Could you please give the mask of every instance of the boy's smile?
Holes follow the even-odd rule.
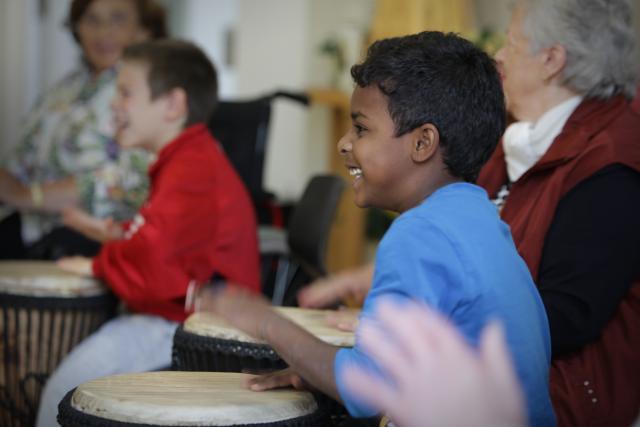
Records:
[[[395,137],[395,126],[388,110],[386,97],[375,85],[363,88],[357,86],[351,97],[351,108],[352,126],[338,143],[338,149],[344,159],[350,175],[354,177],[353,186],[355,193],[355,203],[360,207],[376,207],[398,211],[403,211],[412,206],[407,206],[407,178],[411,170],[415,167],[410,154],[413,131],[399,137]]]
[[[163,96],[153,100],[147,79],[148,71],[146,66],[140,63],[125,61],[118,75],[117,84],[117,92],[112,102],[113,122],[115,126],[116,138],[119,145],[124,148],[142,148],[155,152],[158,144],[163,140],[163,132],[165,125],[166,102]]]

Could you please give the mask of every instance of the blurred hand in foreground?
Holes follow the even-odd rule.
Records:
[[[452,427],[462,426],[513,427],[526,425],[524,399],[506,345],[501,325],[491,323],[484,330],[478,351],[472,348],[453,325],[439,314],[424,306],[413,303],[400,307],[389,302],[382,302],[379,308],[376,319],[363,319],[359,329],[362,347],[379,365],[390,379],[391,383],[364,371],[356,366],[347,366],[343,372],[347,387],[367,402],[387,415],[395,424],[405,427],[445,426]]]

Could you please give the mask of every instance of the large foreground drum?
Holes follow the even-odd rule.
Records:
[[[33,424],[42,388],[49,375],[70,350],[114,314],[117,300],[102,284],[94,280],[63,272],[52,262],[16,261],[0,261],[0,355],[2,364],[0,368],[0,426],[29,426]]]
[[[286,364],[268,344],[259,341],[234,328],[218,317],[209,313],[199,312],[191,315],[175,332],[172,355],[172,369],[186,371],[240,372],[244,370],[273,370],[285,368]],[[327,325],[326,320],[327,310],[306,309],[289,307],[277,307],[276,310],[302,327],[318,338],[332,345],[343,347],[353,347],[355,340],[354,333],[341,331]]]
[[[175,332],[172,355],[172,369],[186,371],[240,372],[244,370],[256,372],[278,370],[288,366],[269,345],[245,334],[230,325],[222,319],[210,313],[198,312],[190,316]],[[326,321],[327,310],[308,309],[289,307],[275,307],[277,311],[302,327],[321,340],[329,344],[341,347],[353,347],[355,343],[355,333],[342,331],[328,325]],[[342,425],[352,425],[344,407],[330,398],[319,393],[315,396],[323,412],[328,414],[333,424]]]
[[[327,421],[310,393],[288,389],[254,392],[243,386],[250,375],[237,373],[147,372],[106,377],[84,383],[68,394],[59,406],[58,422],[64,427],[82,427],[86,426],[103,427],[164,426],[265,426],[278,427],[327,426]]]

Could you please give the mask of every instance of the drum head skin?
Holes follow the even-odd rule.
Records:
[[[328,325],[325,319],[327,312],[326,310],[309,309],[290,307],[276,307],[275,309],[284,317],[288,318],[321,340],[329,344],[342,347],[353,347],[355,344],[355,334],[351,332],[342,331]],[[194,334],[228,340],[252,343],[265,343],[257,340],[233,327],[222,319],[210,313],[203,312],[199,312],[191,315],[184,323],[184,330]]]
[[[101,282],[95,279],[81,276],[61,270],[54,262],[42,261],[0,261],[0,292],[17,295],[40,297],[64,297],[93,296],[105,294],[107,290]]]
[[[80,385],[73,394],[70,404],[73,408],[86,414],[121,422],[156,425],[215,426],[225,426],[255,424],[274,422],[297,418],[314,413],[318,408],[313,396],[307,392],[284,389],[255,392],[245,388],[244,384],[252,375],[236,373],[166,371],[119,375],[97,379]]]

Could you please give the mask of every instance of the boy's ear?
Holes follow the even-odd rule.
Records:
[[[439,133],[437,128],[431,123],[421,125],[421,126],[413,131],[412,146],[411,156],[413,161],[417,163],[421,163],[430,159],[436,151],[439,144]]]
[[[165,118],[171,121],[186,119],[188,112],[187,96],[185,90],[181,88],[174,88],[165,95],[166,99],[167,107],[165,111]]]

